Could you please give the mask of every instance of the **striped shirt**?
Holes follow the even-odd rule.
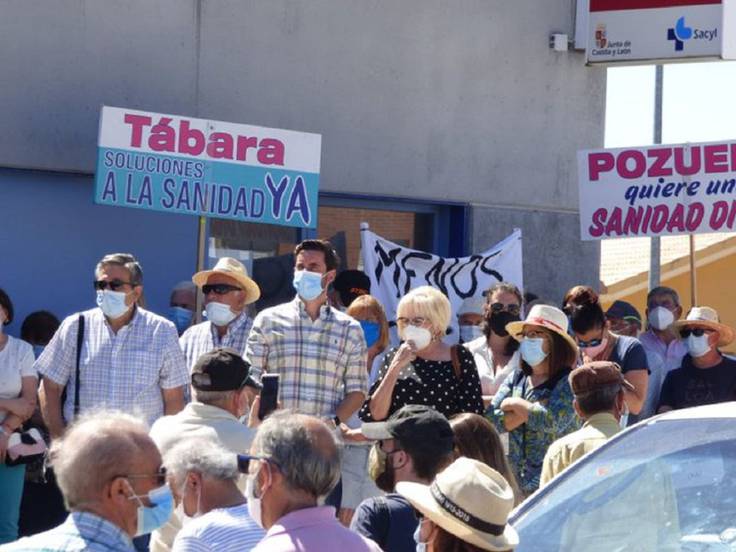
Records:
[[[215,509],[188,522],[178,534],[173,545],[172,552],[247,552],[253,549],[265,535],[265,531],[251,517],[246,503],[232,507]]]
[[[229,347],[242,354],[245,348],[245,344],[252,326],[253,322],[245,310],[228,325],[226,333],[221,339],[214,324],[208,320],[187,329],[178,341],[185,356],[188,369],[190,373],[194,365],[201,355],[218,347]]]
[[[279,397],[283,408],[295,409],[303,413],[325,418],[334,416],[337,408],[348,393],[355,392],[367,393],[366,346],[361,326],[355,319],[324,304],[316,320],[312,321],[305,309],[303,302],[297,296],[293,301],[264,310],[256,316],[246,347],[245,357],[251,364],[252,373],[258,378],[263,372],[279,374]]]
[[[96,308],[83,312],[85,324],[80,360],[80,413],[98,408],[111,408],[142,416],[150,425],[164,413],[164,404],[161,390],[180,387],[188,384],[188,375],[183,354],[178,344],[178,336],[174,325],[170,321],[137,306],[133,318],[115,334],[100,309]],[[76,355],[79,314],[74,314],[64,320],[52,339],[34,365],[39,374],[60,385],[69,385],[63,410],[64,419],[68,422],[74,418],[74,394]]]
[[[136,552],[130,536],[108,520],[88,512],[73,512],[67,518],[64,523],[48,531],[18,540],[14,543],[0,547],[3,552],[74,552],[78,551],[93,552]]]

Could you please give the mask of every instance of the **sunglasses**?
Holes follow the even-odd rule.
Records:
[[[696,336],[694,337],[699,337],[703,336],[706,332],[706,330],[702,328],[685,328],[680,331],[680,337],[687,338],[691,335]]]
[[[122,286],[128,285],[132,287],[136,285],[131,282],[127,282],[120,280],[117,279],[109,281],[98,280],[93,282],[94,289],[99,291],[104,290],[109,288],[110,290],[115,291],[119,290]]]
[[[235,286],[227,284],[207,284],[202,286],[202,291],[205,296],[213,292],[217,295],[224,295],[230,292],[235,291],[241,291],[242,288]]]
[[[396,321],[397,325],[401,325],[403,326],[408,324],[419,327],[423,326],[427,321],[427,319],[423,317],[412,317],[414,318],[399,317]]]
[[[495,313],[499,313],[505,311],[513,315],[520,315],[520,306],[516,304],[505,304],[497,302],[490,304],[490,308],[491,312]]]
[[[590,348],[599,346],[603,342],[602,338],[593,339],[587,342],[582,340],[578,338],[577,341],[579,347],[582,348]]]
[[[263,461],[274,465],[280,469],[279,464],[272,459],[262,456],[257,456],[242,454],[237,454],[237,461],[238,471],[243,474],[249,474],[250,461]]]
[[[129,479],[144,479],[155,478],[157,486],[161,486],[166,483],[166,479],[167,473],[166,468],[162,466],[158,471],[152,474],[131,474],[116,476],[119,477],[123,477]]]

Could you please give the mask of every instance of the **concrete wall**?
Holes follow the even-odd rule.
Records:
[[[323,137],[322,184],[323,190],[462,202],[476,205],[475,242],[486,246],[490,236],[506,235],[511,227],[500,225],[509,218],[485,216],[489,209],[513,208],[518,225],[529,228],[525,235],[526,252],[546,255],[565,238],[572,253],[597,249],[577,244],[575,151],[603,145],[605,72],[584,67],[582,53],[550,51],[547,40],[551,32],[573,32],[574,0],[309,0],[58,0],[4,0],[0,28],[0,67],[5,85],[0,88],[0,166],[87,172],[93,171],[99,106],[105,104],[322,133]],[[564,285],[581,274],[597,282],[597,254],[576,256],[576,266],[563,265],[556,268]],[[533,262],[527,258],[527,280],[546,285],[550,280],[536,267],[556,263],[553,258]],[[537,222],[536,209],[557,221],[552,227]]]

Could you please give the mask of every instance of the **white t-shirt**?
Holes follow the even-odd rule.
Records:
[[[478,370],[482,388],[482,395],[489,396],[495,395],[501,385],[508,375],[516,369],[520,364],[520,354],[518,349],[510,359],[506,366],[499,368],[494,375],[493,362],[493,356],[490,348],[487,344],[486,336],[483,336],[465,344],[466,348],[472,353]]]
[[[33,367],[35,359],[32,346],[24,341],[8,335],[8,341],[5,346],[0,352],[0,399],[13,399],[19,397],[21,393],[23,377],[37,377],[37,374]],[[0,423],[6,418],[7,412],[0,409]]]

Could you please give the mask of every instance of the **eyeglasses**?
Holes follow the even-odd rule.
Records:
[[[423,326],[427,323],[427,319],[423,317],[412,317],[414,318],[399,317],[396,321],[397,325],[400,325],[404,326],[408,324],[419,327]]]
[[[582,348],[591,348],[599,346],[603,342],[602,338],[593,339],[587,342],[577,338],[577,342],[579,347]]]
[[[684,338],[688,338],[691,334],[696,337],[700,337],[704,335],[707,330],[700,328],[684,328],[680,331],[680,335]]]
[[[120,280],[117,279],[109,281],[101,280],[93,281],[94,289],[99,291],[104,290],[108,288],[113,291],[119,290],[122,286],[127,285],[132,287],[137,285],[131,282],[127,282]]]
[[[261,456],[257,456],[242,454],[237,454],[237,464],[239,473],[248,474],[249,472],[249,466],[251,461],[263,461],[274,465],[280,469],[279,464],[272,459],[267,457]]]
[[[208,295],[209,293],[213,292],[217,295],[224,295],[232,291],[239,291],[243,288],[227,284],[207,284],[202,286],[202,291],[204,295]]]
[[[166,468],[162,466],[158,471],[152,474],[122,474],[114,477],[121,477],[129,479],[148,479],[155,478],[156,480],[157,486],[161,486],[166,483],[166,479],[167,473]]]
[[[495,313],[499,313],[505,311],[513,315],[520,315],[520,306],[517,304],[505,304],[498,302],[490,304],[491,312]]]

